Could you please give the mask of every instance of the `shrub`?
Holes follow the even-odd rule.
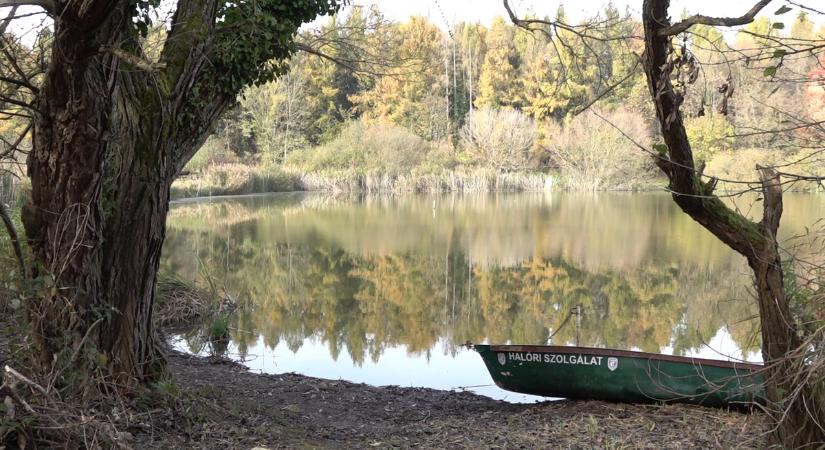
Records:
[[[561,169],[566,185],[569,189],[582,190],[629,189],[638,187],[643,183],[653,178],[655,173],[653,161],[632,142],[618,131],[618,129],[643,146],[649,146],[651,134],[640,115],[623,110],[608,113],[600,113],[609,123],[599,117],[593,111],[588,111],[575,117],[564,126],[548,124],[546,134],[549,145],[548,152],[552,161]]]
[[[779,164],[783,162],[783,153],[777,150],[748,148],[731,151],[720,152],[713,157],[707,165],[705,170],[705,174],[712,176],[739,181],[755,181],[759,180],[759,174],[756,168],[757,165],[768,166]],[[741,186],[725,186],[723,182],[719,187],[723,189],[734,189],[741,188]]]
[[[685,127],[693,152],[695,161],[710,161],[717,153],[733,150],[735,141],[733,137],[734,129],[732,125],[725,116],[719,115],[713,115],[694,118],[689,118],[685,120]]]
[[[528,116],[514,109],[492,109],[488,107],[484,107],[473,113],[460,132],[462,148],[474,157],[476,162],[482,166],[494,168],[500,171],[511,171],[523,169],[529,167],[531,159],[530,151],[533,147],[536,137],[536,123]]]
[[[180,178],[173,183],[171,193],[172,199],[210,196],[276,192],[287,192],[300,190],[299,181],[297,177],[282,170],[273,164],[266,164],[262,166],[255,166],[239,164],[217,164],[208,166],[202,169],[198,176]]]
[[[295,151],[288,158],[288,165],[307,172],[316,172],[330,170],[342,170],[355,169],[362,172],[377,172],[390,175],[409,172],[424,161],[430,151],[430,144],[406,129],[386,123],[366,123],[362,121],[355,121],[349,123],[336,138],[325,144],[312,148]]]
[[[213,135],[207,139],[203,145],[186,165],[185,170],[192,172],[199,172],[203,170],[208,166],[216,164],[222,164],[236,162],[237,158],[228,148],[224,139]]]

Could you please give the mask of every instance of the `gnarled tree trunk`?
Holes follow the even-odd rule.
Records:
[[[70,12],[57,20],[51,64],[40,97],[28,167],[32,185],[32,199],[23,209],[23,220],[44,289],[34,299],[29,311],[42,368],[74,375],[76,367],[106,368],[109,375],[130,374],[140,379],[158,374],[162,366],[153,338],[151,316],[155,280],[164,235],[169,189],[175,170],[162,140],[164,124],[174,119],[151,109],[159,100],[141,74],[104,49],[128,38],[128,17],[125,4],[112,13],[79,17]]]
[[[163,372],[164,363],[155,341],[152,319],[155,282],[164,239],[171,181],[205,138],[208,125],[231,103],[226,95],[217,95],[204,102],[198,116],[188,120],[205,126],[192,126],[181,117],[192,110],[188,94],[203,64],[192,64],[191,53],[181,52],[179,60],[169,59],[169,67],[178,70],[170,77],[128,63],[129,55],[140,55],[128,2],[106,2],[86,10],[81,6],[68,4],[55,19],[55,34],[50,65],[39,96],[28,168],[32,184],[32,200],[24,206],[22,217],[35,261],[34,277],[40,287],[28,309],[42,372],[63,374],[60,384],[74,383],[73,375],[86,376],[91,371],[117,383],[152,380]]]
[[[660,128],[667,150],[656,162],[669,179],[674,201],[691,217],[736,251],[745,256],[753,272],[761,322],[762,352],[766,367],[766,391],[769,403],[768,408],[775,420],[775,428],[772,434],[774,441],[789,448],[796,448],[822,438],[822,429],[814,422],[817,418],[816,406],[806,409],[804,402],[811,397],[805,385],[797,382],[795,369],[800,362],[790,357],[801,346],[795,319],[791,314],[783,283],[783,273],[777,239],[777,232],[782,212],[782,190],[779,177],[773,169],[760,168],[763,199],[763,219],[759,222],[754,222],[727,207],[713,192],[714,182],[704,182],[695,167],[692,153],[680,112],[682,97],[673,87],[670,77],[675,64],[670,58],[673,51],[671,45],[672,36],[690,26],[690,19],[672,27],[667,12],[670,0],[645,0],[643,7],[643,22],[645,34],[645,50],[643,62],[651,97],[653,99]],[[723,24],[749,20],[768,2],[763,0],[741,19],[718,19],[696,16],[700,20],[717,22]]]
[[[288,58],[295,49],[294,36],[301,24],[338,9],[335,0],[267,0],[227,2],[212,0],[178,0],[158,62],[144,60],[140,42],[151,23],[151,1],[115,0],[0,0],[0,5],[33,4],[43,7],[55,21],[50,61],[43,86],[38,89],[32,148],[27,164],[32,184],[32,199],[23,209],[23,220],[34,258],[33,283],[38,289],[28,307],[38,359],[43,373],[63,375],[59,383],[71,385],[75,375],[99,374],[119,384],[151,380],[162,372],[164,362],[153,339],[152,316],[155,283],[164,235],[171,182],[207,137],[211,128],[245,85],[270,81],[286,67],[271,62]]]

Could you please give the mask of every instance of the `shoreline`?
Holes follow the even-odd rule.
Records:
[[[684,448],[761,448],[761,415],[686,405],[641,405],[588,401],[559,400],[530,404],[513,404],[471,393],[391,386],[373,386],[339,380],[327,380],[290,373],[277,375],[251,373],[245,366],[223,359],[212,359],[175,353],[170,355],[169,368],[184,393],[201,393],[203,401],[217,407],[206,413],[210,431],[201,435],[193,434],[189,443],[180,441],[181,436],[164,436],[159,441],[149,436],[137,436],[143,445],[164,448],[191,445],[198,448],[371,448],[591,448],[660,448],[664,446]]]
[[[444,391],[426,388],[370,385],[339,380],[322,379],[291,373],[273,375],[253,373],[241,364],[222,358],[192,356],[169,349],[167,355],[169,381],[158,382],[151,391],[113,405],[68,404],[65,409],[87,415],[92,422],[109,424],[120,448],[277,449],[313,448],[322,449],[405,448],[433,449],[554,448],[764,448],[762,434],[767,430],[763,414],[687,405],[628,404],[563,400],[527,404],[509,403],[469,392]],[[15,327],[0,320],[0,356],[7,350]],[[73,420],[66,423],[63,433],[78,437],[87,432],[87,422]],[[47,415],[37,419],[38,423],[50,423]]]

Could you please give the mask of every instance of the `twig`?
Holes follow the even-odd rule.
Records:
[[[60,369],[54,376],[52,376],[46,391],[47,392],[51,391],[54,384],[57,379],[64,371],[68,367],[74,362],[91,332],[99,323],[103,321],[103,318],[101,317],[94,322],[87,330],[77,347],[74,351],[71,357],[65,366]]]
[[[19,265],[21,276],[25,276],[27,272],[20,243],[17,232],[6,207],[4,203],[0,201],[0,215],[8,233],[9,233],[17,261]]]
[[[33,415],[37,413],[34,410],[13,388],[13,387],[5,383],[0,386],[0,392],[6,391],[11,397],[26,409],[26,411]]]
[[[5,373],[26,384],[33,388],[42,394],[47,398],[49,398],[47,391],[41,386],[18,372],[14,369],[7,365],[4,368]]]

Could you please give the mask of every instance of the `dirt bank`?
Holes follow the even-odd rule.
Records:
[[[170,421],[151,431],[133,430],[137,447],[178,448],[186,447],[250,449],[254,447],[279,448],[467,448],[759,448],[760,416],[692,406],[623,405],[600,402],[563,401],[531,405],[509,404],[473,394],[419,388],[377,387],[340,381],[317,379],[294,374],[274,375],[252,374],[237,364],[176,354],[171,356],[170,367],[184,398],[200,399],[187,401],[189,420]]]
[[[34,407],[43,414],[33,423],[27,449],[39,434],[53,437],[40,448],[55,446],[67,434],[82,442],[97,442],[87,436],[90,431],[116,439],[108,443],[126,449],[161,448],[251,449],[256,447],[300,449],[399,448],[447,449],[588,448],[761,448],[762,415],[690,406],[625,405],[601,402],[565,401],[529,405],[510,404],[465,392],[452,392],[421,388],[377,387],[336,380],[325,380],[294,374],[272,375],[254,374],[234,362],[170,353],[169,368],[174,381],[156,386],[156,394],[118,398],[98,404],[68,405],[57,410],[53,407]],[[0,318],[0,361],[11,357],[7,344],[18,328]],[[3,423],[9,411],[0,415],[0,450],[15,448],[15,434]],[[52,422],[63,411],[56,440]]]

